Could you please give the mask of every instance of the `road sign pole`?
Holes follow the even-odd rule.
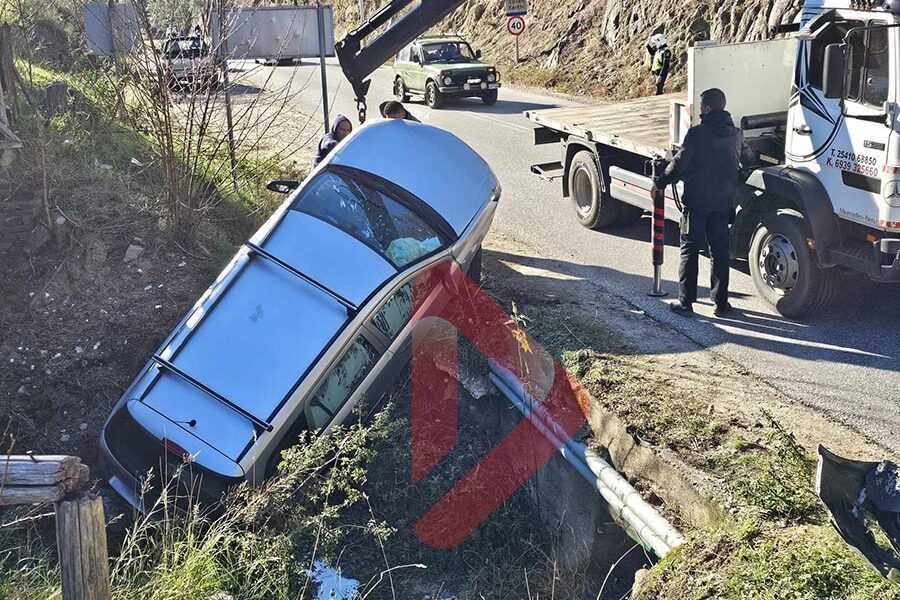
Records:
[[[517,65],[520,61],[519,40],[519,35],[515,36],[515,61]]]
[[[319,43],[319,51],[322,89],[322,98],[324,125],[324,131],[326,135],[329,131],[330,127],[329,106],[326,65],[325,56],[325,46],[326,42],[324,10],[320,0],[317,0],[317,12]]]

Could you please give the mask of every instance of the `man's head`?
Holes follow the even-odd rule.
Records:
[[[723,91],[717,88],[713,88],[705,91],[701,94],[701,114],[708,114],[712,112],[724,111],[726,107],[726,97]]]
[[[402,103],[395,101],[390,101],[383,103],[380,107],[380,112],[384,118],[393,119],[405,119],[408,117],[408,113]]]

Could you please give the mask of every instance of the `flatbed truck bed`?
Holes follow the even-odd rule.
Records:
[[[527,111],[524,116],[534,123],[552,130],[576,136],[582,139],[622,149],[645,157],[664,156],[671,148],[670,117],[674,101],[683,101],[685,96],[681,94],[669,94],[619,102],[612,102],[594,106],[562,108]]]

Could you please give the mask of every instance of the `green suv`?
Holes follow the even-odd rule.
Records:
[[[439,108],[447,97],[480,97],[488,106],[497,103],[500,75],[494,67],[480,62],[481,51],[474,52],[466,41],[454,36],[421,37],[399,52],[394,63],[394,94],[400,102],[408,101],[411,95],[423,96],[427,105],[432,108]]]

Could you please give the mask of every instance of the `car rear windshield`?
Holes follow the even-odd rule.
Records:
[[[445,244],[438,232],[421,217],[403,203],[385,191],[342,172],[326,171],[318,176],[294,203],[291,209],[305,213],[324,221],[361,241],[387,259],[398,269],[402,269],[444,248]]]

